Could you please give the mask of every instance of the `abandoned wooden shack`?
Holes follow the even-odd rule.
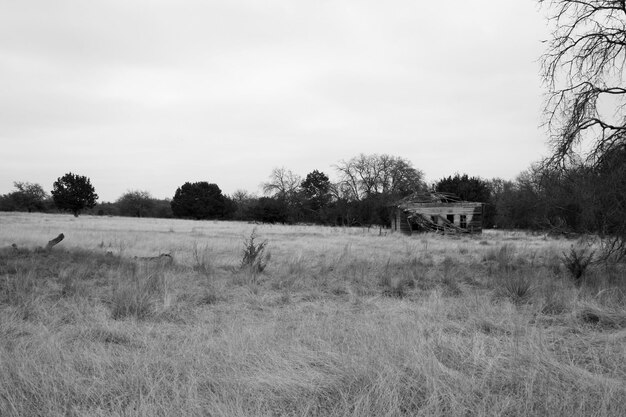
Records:
[[[462,201],[453,195],[445,193],[430,192],[414,194],[399,201],[395,204],[392,212],[391,227],[392,231],[399,231],[409,235],[415,232],[434,232],[446,234],[473,233],[482,233],[483,203]]]

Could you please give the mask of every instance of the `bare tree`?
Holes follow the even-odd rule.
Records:
[[[622,0],[538,0],[540,4],[547,6],[550,14],[548,18],[553,30],[547,51],[542,57],[542,75],[549,91],[545,111],[553,148],[553,155],[549,162],[559,165],[567,164],[578,149],[583,150],[588,162],[594,165],[602,163],[603,156],[612,150],[625,146],[626,124],[626,89],[623,85],[623,72],[626,61],[626,2]]]
[[[370,155],[361,154],[347,161],[340,161],[335,167],[339,172],[341,179],[339,187],[343,194],[354,200],[358,200],[377,195],[400,196],[421,190],[424,186],[422,172],[414,168],[410,162],[402,158],[384,154],[380,155],[376,154]]]
[[[626,61],[626,0],[538,0],[540,4],[546,5],[550,13],[549,20],[553,30],[547,51],[542,58],[542,75],[549,91],[545,109],[546,120],[551,136],[553,155],[548,161],[548,168],[578,167],[583,161],[577,161],[577,151],[583,151],[584,162],[592,171],[593,210],[598,220],[596,228],[608,243],[608,254],[616,253],[620,256],[626,255],[626,177],[626,103],[626,89],[623,78]]]
[[[242,220],[247,219],[250,215],[250,211],[254,204],[258,199],[257,195],[252,194],[247,191],[242,189],[238,189],[232,194],[231,198],[234,203],[236,207],[234,214],[234,219],[238,220]]]
[[[249,193],[247,190],[242,189],[238,189],[233,193],[231,198],[237,203],[239,204],[249,200],[257,198],[254,194]]]
[[[284,166],[280,168],[274,168],[271,173],[268,182],[262,183],[263,192],[267,195],[273,195],[278,197],[287,198],[291,197],[297,192],[302,180],[300,176],[285,168]]]

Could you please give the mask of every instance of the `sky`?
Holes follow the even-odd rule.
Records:
[[[388,154],[408,159],[431,182],[458,172],[485,178],[513,178],[549,152],[541,113],[545,90],[539,75],[539,58],[546,46],[540,42],[548,38],[545,13],[534,0],[449,0],[441,3],[412,0],[93,0],[0,0],[0,195],[14,190],[13,181],[38,182],[49,192],[54,181],[69,171],[89,177],[102,201],[113,201],[129,190],[148,190],[155,198],[171,198],[182,183],[201,181],[216,182],[226,195],[241,189],[257,194],[274,167],[284,167],[303,176],[317,168],[336,180],[335,164],[361,154]]]

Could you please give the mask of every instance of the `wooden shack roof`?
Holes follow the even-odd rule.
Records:
[[[472,202],[460,200],[456,195],[448,193],[436,192],[422,192],[420,193],[415,193],[396,202],[395,206],[400,209],[407,210],[424,208],[447,207],[471,208],[478,207],[484,204],[479,202]]]

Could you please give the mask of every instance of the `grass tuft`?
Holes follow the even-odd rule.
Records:
[[[193,268],[196,271],[208,277],[212,275],[214,271],[213,267],[212,262],[213,257],[211,253],[210,248],[206,244],[202,249],[198,245],[196,241],[192,248],[192,255],[194,263]]]
[[[531,300],[534,292],[534,288],[530,279],[523,275],[517,274],[506,274],[497,291],[497,294],[510,300],[513,304],[518,305],[529,303]]]
[[[566,293],[566,289],[552,281],[549,281],[540,289],[544,297],[541,307],[541,313],[548,315],[556,315],[571,311],[570,302]]]
[[[130,275],[123,276],[114,284],[110,300],[112,318],[117,320],[132,317],[139,319],[145,319],[152,315],[155,309],[156,298],[159,294],[165,299],[168,285],[167,281],[162,271],[138,271],[139,268],[136,266],[125,272]]]

